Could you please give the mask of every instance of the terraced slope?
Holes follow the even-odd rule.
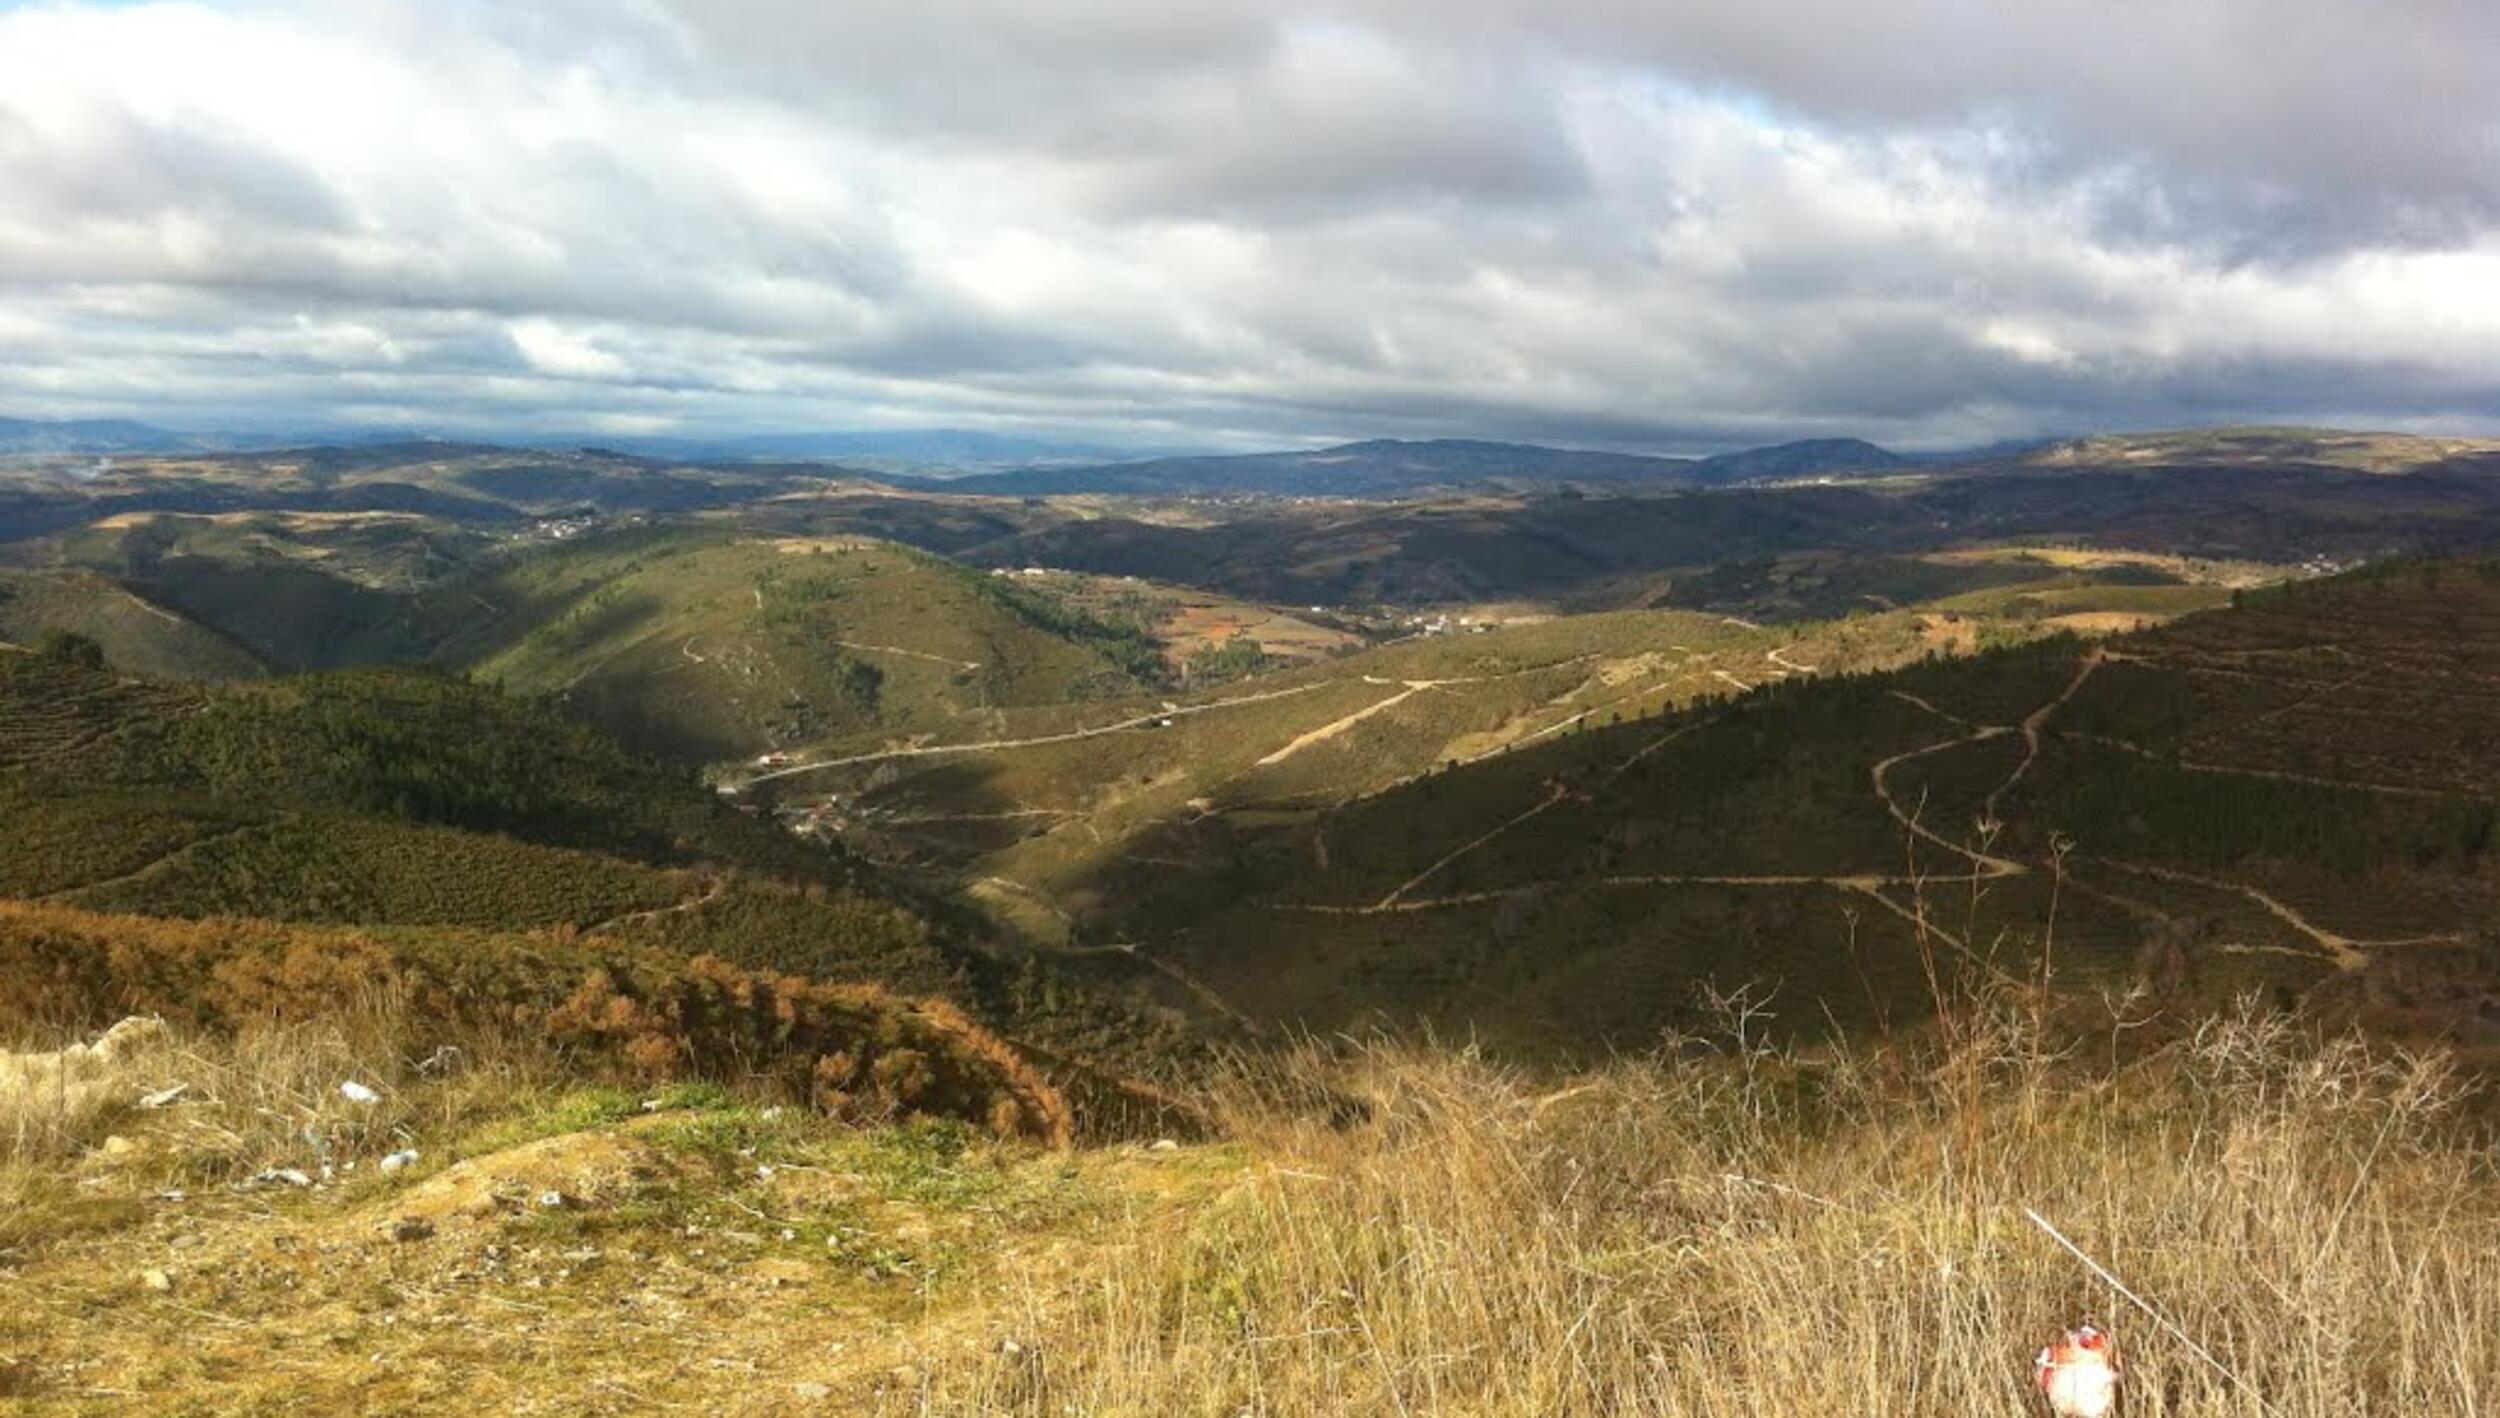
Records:
[[[76,753],[152,715],[193,701],[193,696],[174,686],[132,679],[19,647],[0,648],[0,769],[17,769],[48,758]]]
[[[1779,683],[1722,703],[1576,734],[1392,787],[1332,811],[1263,823],[1238,815],[1177,820],[1088,884],[1106,916],[1095,928],[1245,1018],[1333,1028],[1421,1016],[1516,1047],[1577,1050],[1598,1039],[1634,1045],[1685,1019],[1699,988],[1770,990],[1787,1028],[1880,1023],[1924,1014],[1939,978],[2055,978],[2069,988],[2180,999],[2323,986],[2349,1009],[2480,1045],[2500,1045],[2500,863],[2491,850],[2500,782],[2500,563],[2421,564],[2245,595],[2243,605],[2099,645],[2069,637],[1880,675]]]
[[[1116,1004],[991,959],[962,913],[906,891],[841,850],[801,841],[723,803],[683,770],[631,755],[605,736],[545,707],[439,674],[387,670],[277,679],[218,689],[143,682],[61,659],[7,650],[0,668],[0,896],[160,917],[242,916],[372,927],[540,928],[641,942],[683,957],[714,955],[752,966],[948,999],[1054,1052],[1135,1060],[1185,1050],[1173,1027],[1138,1021]]]
[[[1193,694],[1000,713],[989,730],[830,745],[744,779],[746,796],[873,856],[966,888],[1031,941],[1058,948],[1115,933],[1138,893],[1125,874],[1166,875],[1167,839],[1217,840],[1232,832],[1304,831],[1337,806],[1460,763],[1518,753],[1692,702],[1798,676],[1898,664],[1931,648],[1935,627],[1906,612],[1803,627],[1758,628],[1715,616],[1662,611],[1580,616],[1414,639]],[[1184,866],[1202,855],[1179,849]]]

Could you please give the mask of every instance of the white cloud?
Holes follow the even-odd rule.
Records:
[[[515,321],[506,328],[515,346],[534,371],[562,378],[613,379],[625,377],[630,371],[625,359],[601,348],[579,333],[568,331],[545,319]]]
[[[778,427],[994,420],[1244,437],[1423,431],[1676,444],[1843,431],[1918,443],[2081,426],[2329,413],[2394,421],[2500,420],[2500,102],[2459,55],[2500,34],[2484,11],[2420,1],[2356,11],[2321,0],[2214,0],[2193,24],[2168,9],[2051,2],[1982,17],[1945,0],[1788,13],[1722,0],[1641,6],[1346,0],[1285,11],[1240,0],[933,0],[907,7],[751,1],[500,6],[259,0],[259,4],[0,9],[0,411],[319,420],[358,416],[457,429]]]

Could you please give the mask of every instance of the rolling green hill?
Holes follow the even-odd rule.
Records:
[[[466,621],[436,647],[436,658],[523,692],[559,695],[574,711],[646,749],[693,761],[741,758],[788,746],[868,735],[903,736],[985,721],[999,711],[1135,693],[1161,670],[1158,653],[1140,634],[1112,627],[997,579],[914,550],[862,538],[741,540],[724,531],[657,529],[613,535],[537,553],[458,588],[466,608],[437,601],[435,611]]]

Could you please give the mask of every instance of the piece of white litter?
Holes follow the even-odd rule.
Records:
[[[252,1183],[263,1185],[282,1184],[299,1188],[309,1188],[312,1184],[312,1178],[301,1170],[290,1168],[271,1168],[258,1173],[251,1179]]]
[[[350,1101],[360,1104],[370,1105],[380,1101],[380,1093],[356,1080],[343,1081],[339,1086],[339,1092]]]
[[[188,1083],[176,1083],[164,1089],[144,1095],[139,1101],[139,1106],[145,1109],[160,1109],[171,1105],[186,1095],[190,1089]]]
[[[404,1169],[418,1160],[420,1153],[415,1149],[407,1149],[388,1154],[376,1164],[381,1173],[394,1173]]]

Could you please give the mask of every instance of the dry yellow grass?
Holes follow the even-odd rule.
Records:
[[[134,1061],[99,1108],[15,1125],[0,1165],[0,1391],[38,1412],[486,1411],[1106,1415],[1937,1415],[2037,1413],[2026,1371],[2034,1347],[2085,1314],[2117,1332],[2135,1418],[2163,1415],[2467,1415],[2500,1412],[2500,1191],[2481,1105],[2444,1058],[2305,1038],[2291,1020],[2250,1009],[2110,1070],[2044,1047],[2036,1014],[1983,1001],[1921,1039],[1798,1055],[1758,1043],[1759,1018],[1733,1008],[1729,1036],[1565,1079],[1529,1078],[1452,1047],[1322,1046],[1243,1062],[1211,1090],[1233,1137],[1222,1145],[1074,1150],[853,1128],[715,1089],[645,1106],[572,1090],[558,1057],[524,1041],[468,1038],[461,1068],[421,1073],[386,1007],[225,1040],[183,1033]],[[2025,1207],[2045,1215],[2231,1371],[2228,1379],[2027,1222]],[[312,1168],[322,1156],[361,1164],[325,1188],[229,1193],[223,1184],[273,1164]],[[182,1107],[145,1113],[125,1097],[179,1077],[196,1090]],[[373,1158],[411,1141],[427,1155],[399,1177],[373,1177]],[[579,1198],[553,1214],[499,1196],[545,1187]],[[341,1077],[372,1082],[380,1103],[342,1101]],[[438,1227],[412,1242],[387,1235],[404,1215]]]
[[[1234,1166],[1227,1149],[1062,1151],[995,1140],[959,1121],[864,1128],[781,1102],[777,1089],[688,1082],[630,1091],[581,1085],[558,1053],[526,1039],[466,1034],[449,1057],[439,1030],[409,1033],[387,1006],[227,1036],[182,1029],[81,1075],[98,1087],[65,1107],[62,1093],[16,1099],[14,1131],[0,1135],[0,1411],[38,1413],[637,1413],[691,1406],[730,1412],[853,1412],[917,1383],[914,1365],[998,1348],[999,1302],[1026,1276],[1099,1268],[1120,1229],[1204,1199]],[[191,1085],[179,1102],[150,1110],[133,1101],[174,1081]],[[379,1096],[362,1103],[338,1088],[353,1079]]]
[[[1459,1054],[1366,1050],[1348,1061],[1371,1116],[1335,1127],[1271,1076],[1231,1109],[1259,1164],[1185,1231],[1140,1235],[1130,1262],[1084,1277],[1029,1322],[1046,1355],[939,1372],[907,1412],[1036,1414],[2007,1415],[2040,1411],[2026,1383],[2033,1348],[2088,1313],[2120,1335],[2132,1414],[2468,1415],[2500,1407],[2500,1193],[2458,1081],[2440,1058],[2378,1055],[2351,1042],[2301,1045],[2284,1023],[2251,1014],[2218,1023],[2157,1057],[2101,1078],[2034,1051],[1996,1051],[1913,1072],[1898,1053],[1793,1058],[1752,1048],[1697,1064],[1628,1063],[1550,1090]],[[2089,1273],[2023,1218],[2035,1207],[2232,1370],[2236,1385]]]

